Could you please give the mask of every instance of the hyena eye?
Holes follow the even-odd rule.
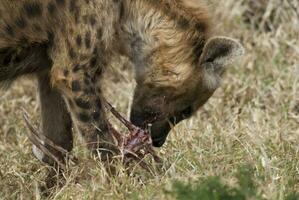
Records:
[[[191,116],[193,111],[192,107],[190,106],[188,106],[188,107],[184,109],[181,113],[181,115],[185,118],[187,118]]]

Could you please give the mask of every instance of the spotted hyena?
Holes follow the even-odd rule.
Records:
[[[210,98],[219,85],[221,77],[227,65],[244,52],[243,48],[237,41],[224,37],[213,37],[211,31],[211,20],[203,2],[196,0],[0,0],[0,79],[4,84],[22,75],[32,73],[37,74],[42,120],[41,132],[47,137],[68,151],[72,151],[72,125],[76,128],[82,135],[92,152],[98,149],[112,149],[112,137],[108,133],[101,99],[102,95],[100,84],[101,76],[104,68],[108,65],[112,55],[124,55],[129,57],[135,66],[137,86],[135,92],[131,115],[131,120],[134,124],[142,127],[152,122],[152,133],[153,145],[158,147],[162,146],[170,129],[171,125],[189,117]],[[36,156],[45,161],[46,159],[35,146],[34,151]],[[65,156],[48,147],[55,155]],[[102,151],[103,158],[107,155]]]

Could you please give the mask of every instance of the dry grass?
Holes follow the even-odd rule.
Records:
[[[271,29],[255,26],[256,21],[244,20],[244,14],[249,8],[249,1],[217,0],[212,6],[216,9],[216,19],[220,19],[219,23],[216,28],[225,35],[239,38],[248,51],[241,61],[229,69],[221,87],[214,96],[195,117],[177,126],[170,136],[165,146],[159,151],[164,160],[163,166],[152,173],[147,173],[137,168],[128,176],[119,165],[120,173],[113,177],[107,175],[100,163],[96,162],[89,158],[80,141],[76,139],[76,147],[74,152],[80,159],[79,166],[72,167],[69,173],[65,175],[67,180],[65,187],[56,189],[51,198],[56,199],[171,199],[163,191],[169,189],[174,180],[192,181],[202,177],[213,175],[218,175],[228,184],[235,185],[234,173],[239,165],[250,165],[255,169],[254,180],[263,197],[270,200],[282,200],[287,193],[299,190],[299,45],[299,6],[297,0],[269,0],[266,8],[276,15],[273,22],[261,11],[254,13],[273,25]],[[46,167],[33,158],[31,151],[31,145],[26,136],[26,129],[21,115],[22,107],[29,111],[34,120],[38,121],[39,117],[35,91],[35,83],[27,79],[15,82],[12,88],[6,92],[0,90],[0,199],[39,199],[38,186],[42,183]],[[114,75],[110,75],[106,82],[107,88],[106,95],[121,112],[128,114],[134,85],[131,80],[132,74],[115,67],[112,70]],[[257,17],[251,20],[261,19]]]

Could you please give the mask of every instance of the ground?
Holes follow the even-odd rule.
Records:
[[[190,182],[211,176],[219,176],[223,182],[229,185],[237,184],[234,175],[238,167],[250,166],[254,169],[253,179],[258,188],[258,192],[263,198],[271,200],[283,200],[287,194],[299,191],[299,47],[299,17],[298,2],[290,0],[270,0],[265,7],[266,13],[254,13],[262,15],[262,19],[267,20],[267,27],[257,26],[255,19],[261,20],[261,18],[251,18],[248,14],[248,1],[216,0],[211,5],[218,21],[216,27],[220,34],[237,38],[244,44],[247,52],[239,62],[229,68],[224,79],[221,87],[196,116],[176,127],[163,148],[157,150],[163,159],[163,166],[156,167],[151,174],[136,167],[128,174],[118,165],[118,175],[108,177],[101,164],[90,158],[80,139],[76,137],[74,154],[79,158],[79,165],[71,167],[66,176],[66,185],[62,188],[57,187],[50,198],[55,199],[173,199],[164,191],[171,190],[174,181]],[[42,185],[47,167],[32,156],[31,145],[26,135],[27,130],[22,117],[22,107],[28,111],[35,122],[39,121],[39,113],[38,102],[36,98],[36,82],[26,77],[15,82],[10,90],[0,92],[0,199],[37,199],[41,198],[38,188]],[[121,112],[128,115],[134,84],[131,70],[125,71],[116,64],[107,73],[105,84],[105,94],[108,100]],[[268,13],[272,13],[273,17],[269,17]],[[125,130],[122,126],[118,129]]]

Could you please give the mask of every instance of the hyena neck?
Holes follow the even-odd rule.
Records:
[[[189,68],[198,58],[202,48],[209,35],[208,33],[209,27],[209,20],[204,11],[204,8],[194,9],[200,11],[199,13],[191,9],[192,13],[187,13],[188,9],[177,6],[172,6],[172,3],[177,4],[181,0],[164,0],[158,1],[136,0],[123,0],[123,6],[121,18],[120,33],[121,41],[123,41],[125,51],[127,55],[135,65],[136,79],[147,77],[151,77],[152,81],[156,83],[165,80],[167,84],[172,80],[181,83],[188,75],[187,71],[191,71]],[[163,51],[163,56],[159,55]]]
[[[147,71],[151,61],[147,59],[150,55],[150,50],[156,42],[154,37],[151,32],[157,24],[153,23],[156,17],[157,11],[152,10],[154,9],[147,10],[148,6],[146,1],[138,0],[123,0],[122,3],[119,32],[118,34],[123,48],[122,48],[124,55],[128,57],[132,62],[135,65],[135,69],[137,78],[144,74],[145,71]]]

